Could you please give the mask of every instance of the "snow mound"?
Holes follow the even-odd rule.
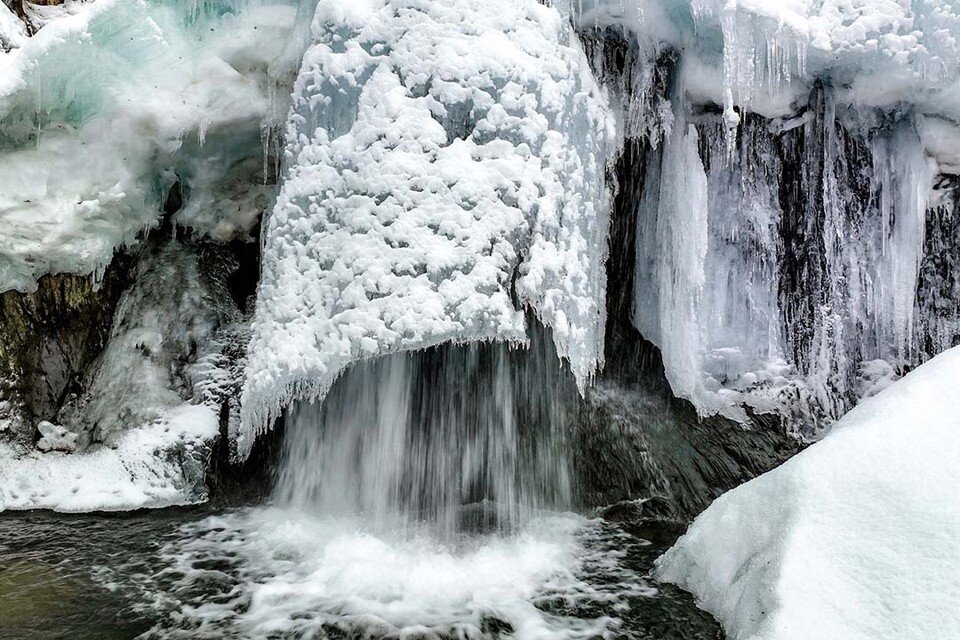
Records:
[[[554,332],[557,347],[583,386],[602,360],[606,247],[610,199],[604,176],[616,139],[614,120],[567,20],[557,11],[532,0],[461,0],[439,3],[375,0],[350,6],[321,2],[312,25],[314,43],[305,54],[287,126],[284,180],[276,207],[266,224],[263,268],[242,403],[244,431],[237,437],[240,456],[248,452],[257,431],[265,429],[292,399],[321,397],[346,366],[357,360],[453,340],[526,340],[523,307],[529,305]]]
[[[951,349],[930,361],[845,415],[826,438],[776,469],[720,497],[693,524],[685,536],[658,561],[657,577],[679,585],[697,595],[701,607],[717,617],[732,640],[919,640],[960,638],[960,495],[955,488],[960,485],[960,348]]]
[[[153,424],[124,433],[113,448],[103,447],[80,454],[31,452],[24,455],[6,448],[0,448],[0,510],[47,509],[64,512],[111,511],[194,503],[204,500],[203,483],[209,443],[218,434],[218,417],[211,408],[200,405],[183,405],[168,411]]]

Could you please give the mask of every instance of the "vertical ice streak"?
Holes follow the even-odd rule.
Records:
[[[877,296],[878,329],[883,332],[885,345],[881,345],[877,356],[899,364],[911,362],[913,356],[915,327],[914,317],[919,274],[925,241],[925,228],[929,197],[933,180],[933,167],[925,155],[919,139],[912,128],[901,128],[874,143],[874,172],[879,181],[878,205],[882,222],[881,258],[879,268],[879,279],[875,292]]]
[[[698,151],[698,133],[692,125],[684,126],[682,118],[678,121],[664,146],[658,180],[649,182],[647,188],[658,190],[656,197],[645,196],[641,207],[638,233],[642,236],[656,238],[655,242],[641,240],[637,245],[637,268],[653,270],[639,276],[635,302],[636,326],[653,332],[651,337],[662,349],[666,374],[676,394],[688,398],[703,398],[700,356],[701,352],[702,298],[705,279],[704,264],[708,246],[707,224],[708,206],[707,179]],[[652,275],[654,300],[645,296]]]

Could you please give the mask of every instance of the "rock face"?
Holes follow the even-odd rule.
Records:
[[[5,419],[21,427],[15,430],[22,441],[31,437],[33,429],[22,425],[33,425],[40,421],[56,421],[58,413],[72,394],[81,393],[83,375],[102,350],[109,335],[114,310],[127,280],[126,268],[130,260],[119,256],[98,283],[88,277],[66,274],[44,276],[38,283],[36,291],[32,293],[9,291],[0,295],[0,395],[0,424]]]

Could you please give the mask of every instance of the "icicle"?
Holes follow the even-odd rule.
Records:
[[[914,313],[918,280],[925,238],[925,226],[929,195],[933,179],[931,163],[926,157],[918,137],[912,129],[900,128],[888,137],[879,139],[873,144],[874,162],[874,174],[879,184],[879,210],[882,222],[880,278],[877,289],[876,312],[878,316],[878,326],[894,352],[888,354],[880,353],[880,357],[891,357],[900,362],[910,362],[914,349]]]
[[[645,193],[638,211],[637,267],[634,324],[661,348],[667,377],[676,395],[692,400],[697,407],[709,412],[715,410],[702,390],[700,333],[702,291],[705,280],[704,266],[708,245],[708,206],[707,179],[698,151],[699,136],[694,126],[686,124],[681,112],[675,115],[676,123],[664,146],[659,170],[648,173],[647,189],[657,193]]]

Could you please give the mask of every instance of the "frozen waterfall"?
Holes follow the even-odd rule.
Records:
[[[959,340],[960,104],[957,100],[960,18],[950,3],[673,0],[492,1],[222,2],[97,0],[28,11],[0,10],[0,296],[0,456],[42,466],[138,440],[139,429],[159,429],[166,442],[135,457],[160,457],[167,476],[207,464],[216,416],[235,463],[245,458],[286,409],[305,401],[320,405],[336,379],[357,367],[380,371],[378,359],[449,344],[492,342],[527,347],[533,321],[545,327],[587,406],[621,394],[624,380],[661,369],[683,408],[755,426],[778,420],[794,437],[817,438],[846,410]],[[203,426],[188,438],[164,418],[203,404]],[[629,306],[630,346],[606,339],[608,313],[621,314]],[[8,504],[31,505],[51,491],[46,480]],[[193,471],[185,502],[204,495]],[[610,245],[632,258],[606,264]],[[612,351],[619,357],[616,373],[603,368]],[[189,444],[189,465],[177,453]]]
[[[952,504],[928,493],[960,474],[949,452],[960,333],[960,6],[953,0],[43,0],[0,2],[0,510],[100,511],[199,505],[148,516],[2,514],[0,562],[26,557],[25,585],[46,597],[81,601],[92,578],[122,612],[146,612],[140,637],[358,637],[550,640],[619,637],[718,638],[719,626],[690,596],[647,573],[688,522],[712,504],[660,571],[701,597],[727,629],[782,640],[789,626],[802,636],[812,601],[834,634],[885,640],[900,628],[948,629],[934,609],[954,610],[956,550]],[[97,553],[34,571],[34,559],[63,540],[88,544]],[[7,599],[17,580],[0,579],[0,626],[33,596]],[[925,557],[887,571],[888,542]],[[900,600],[897,584],[935,584],[937,593]],[[121,518],[158,536],[148,540],[113,524]],[[744,521],[729,550],[731,513]],[[914,425],[922,404],[938,424]],[[91,572],[77,591],[65,572]],[[877,606],[849,604],[861,592]],[[70,535],[45,534],[80,522]]]

